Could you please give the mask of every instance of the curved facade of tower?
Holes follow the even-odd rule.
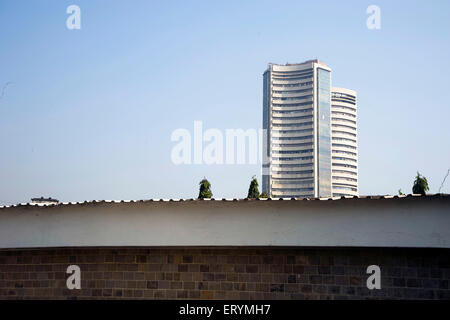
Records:
[[[332,143],[331,147],[332,151],[332,190],[333,196],[353,196],[358,195],[358,164],[357,141],[357,96],[355,91],[348,89],[333,87],[331,97],[331,131]]]
[[[270,64],[264,75],[263,120],[263,129],[267,130],[267,137],[265,153],[269,160],[267,164],[263,165],[263,191],[274,197],[308,197],[331,196],[331,144],[330,115],[331,93],[331,69],[316,59],[304,63],[282,65]]]

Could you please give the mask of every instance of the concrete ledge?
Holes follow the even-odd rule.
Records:
[[[289,246],[312,247],[401,247],[450,248],[450,196],[445,196],[431,197],[414,197],[383,199],[358,198],[337,200],[247,201],[199,201],[110,203],[102,202],[48,207],[30,206],[13,207],[0,210],[0,248],[88,247],[185,246]]]

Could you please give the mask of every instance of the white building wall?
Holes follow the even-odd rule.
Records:
[[[51,207],[27,206],[0,209],[0,248],[76,247],[135,246],[297,246],[314,247],[329,246],[352,247],[435,247],[450,248],[450,196],[432,197],[426,196],[383,199],[298,200],[208,201],[109,203],[90,203],[70,205],[66,204]]]

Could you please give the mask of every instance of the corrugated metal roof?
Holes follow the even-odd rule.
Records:
[[[0,206],[0,209],[14,208],[19,207],[32,207],[36,206],[41,207],[69,206],[76,205],[81,205],[101,203],[132,203],[155,202],[173,202],[196,201],[225,201],[232,202],[255,201],[327,201],[332,200],[334,201],[352,199],[369,199],[373,200],[388,199],[418,198],[450,198],[450,194],[436,193],[438,194],[428,194],[424,196],[419,194],[397,195],[383,195],[361,196],[347,196],[323,198],[262,198],[258,199],[238,198],[222,198],[200,199],[193,198],[187,199],[158,199],[136,200],[93,200],[78,202],[60,202],[57,204],[25,203],[21,203],[13,205]]]

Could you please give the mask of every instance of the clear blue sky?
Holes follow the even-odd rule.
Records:
[[[78,201],[90,199],[196,198],[200,179],[204,176],[211,180],[214,197],[245,197],[251,177],[260,174],[260,165],[173,165],[170,158],[172,131],[178,128],[192,129],[194,120],[203,120],[205,128],[260,128],[262,120],[262,74],[269,62],[284,63],[319,58],[333,69],[333,85],[357,90],[359,98],[359,174],[360,194],[394,194],[399,188],[409,194],[417,169],[429,179],[431,192],[436,193],[450,164],[449,130],[450,102],[449,78],[450,70],[450,1],[121,1],[80,0],[36,1],[0,0],[0,88],[10,81],[0,102],[0,204],[24,202],[35,196],[52,196],[64,201]],[[75,3],[81,7],[81,30],[67,30],[66,7]],[[381,30],[366,29],[366,7],[376,3],[381,9]],[[441,192],[450,192],[450,178]]]

